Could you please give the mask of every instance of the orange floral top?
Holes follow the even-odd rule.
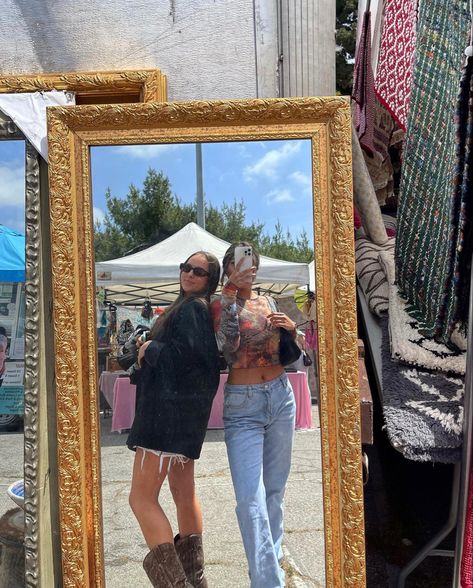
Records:
[[[211,310],[218,343],[230,367],[239,369],[244,368],[265,367],[280,364],[279,353],[279,346],[280,336],[279,329],[273,329],[267,317],[273,312],[267,297],[260,296],[247,300],[237,298],[235,291],[223,287],[221,298],[212,301]]]

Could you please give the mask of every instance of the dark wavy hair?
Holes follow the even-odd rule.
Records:
[[[220,274],[220,264],[217,258],[211,253],[204,251],[197,251],[189,256],[184,263],[186,263],[194,256],[199,254],[204,255],[208,263],[208,268],[209,276],[207,282],[207,288],[203,292],[186,296],[181,285],[179,294],[177,298],[154,323],[151,328],[149,337],[153,339],[159,334],[166,333],[172,323],[172,321],[182,306],[191,299],[198,299],[204,304],[209,304],[211,295],[216,291],[218,285]]]
[[[258,270],[260,263],[260,257],[259,253],[251,243],[244,241],[240,241],[238,242],[232,243],[225,253],[222,262],[222,272],[221,283],[223,284],[225,278],[226,272],[230,263],[234,261],[235,253],[235,248],[238,246],[252,247],[252,255],[254,264]]]

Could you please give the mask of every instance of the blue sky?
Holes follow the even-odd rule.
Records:
[[[272,234],[277,220],[296,237],[304,228],[311,241],[313,237],[312,216],[310,141],[291,140],[223,143],[206,143],[202,147],[205,202],[220,206],[224,201],[231,204],[235,200],[243,200],[247,208],[247,222],[258,221],[265,223],[265,232]],[[184,204],[193,201],[196,193],[195,144],[175,144],[171,145],[154,145],[94,147],[91,155],[94,215],[97,220],[101,220],[106,212],[105,193],[108,187],[114,196],[125,197],[131,183],[140,189],[150,167],[162,172],[169,177],[173,191]],[[24,233],[24,143],[20,141],[2,141],[0,146],[0,223]]]
[[[265,222],[265,231],[272,235],[277,220],[295,236],[304,229],[312,240],[311,158],[309,141],[287,141],[270,141],[219,143],[205,143],[202,148],[204,195],[206,203],[219,206],[224,202],[230,203],[243,200],[246,206],[247,220]],[[195,144],[92,147],[92,184],[95,218],[100,219],[106,211],[105,196],[106,189],[110,187],[113,196],[124,197],[131,183],[140,188],[150,167],[162,172],[169,177],[173,191],[184,204],[195,200],[196,188]]]

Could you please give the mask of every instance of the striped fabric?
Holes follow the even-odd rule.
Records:
[[[451,243],[452,231],[451,207],[455,166],[455,137],[454,116],[464,57],[463,53],[468,41],[470,18],[467,1],[423,0],[420,4],[412,90],[401,181],[396,244],[396,268],[399,287],[411,306],[410,312],[419,322],[419,328],[425,336],[447,338],[443,316],[444,300],[452,259]]]
[[[382,251],[389,252],[392,257],[394,250],[394,239],[389,239],[387,243],[383,245],[378,245],[372,242],[365,236],[358,236],[355,241],[355,265],[357,278],[371,312],[380,316],[388,311],[389,301],[389,295],[388,282],[386,278],[385,272],[379,261],[379,253]]]

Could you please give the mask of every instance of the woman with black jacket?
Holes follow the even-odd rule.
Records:
[[[203,571],[202,530],[202,515],[194,484],[194,460],[199,458],[213,401],[219,382],[218,352],[209,309],[210,296],[215,292],[219,280],[220,268],[218,260],[208,252],[197,252],[189,257],[180,267],[180,293],[177,299],[153,325],[149,340],[140,347],[138,358],[140,366],[140,390],[135,417],[127,443],[129,448],[136,451],[129,503],[138,521],[150,551],[142,563],[154,587],[207,587]],[[159,502],[159,493],[166,476],[176,505],[179,533],[174,539],[171,526]]]

